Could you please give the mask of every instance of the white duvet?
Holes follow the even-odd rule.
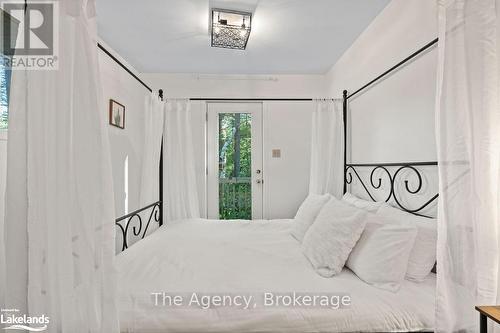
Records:
[[[300,245],[289,233],[291,220],[257,221],[218,221],[198,219],[178,222],[164,226],[117,257],[119,278],[119,304],[121,328],[122,332],[334,332],[373,331],[380,332],[432,330],[434,317],[435,278],[433,274],[421,283],[405,281],[397,293],[377,289],[363,282],[347,269],[332,278],[324,278],[315,273],[310,264],[301,252]],[[260,303],[255,307],[217,306],[207,309],[196,307],[178,307],[167,302],[165,307],[161,301],[156,305],[153,293],[166,293],[171,296],[178,295],[186,299],[194,294],[257,296],[266,293],[281,293],[290,294],[294,292],[315,295],[350,295],[351,307],[337,309],[313,307],[265,307]]]

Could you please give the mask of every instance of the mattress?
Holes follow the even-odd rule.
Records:
[[[380,332],[432,330],[434,319],[435,277],[432,273],[425,282],[418,283],[405,281],[399,291],[395,293],[375,288],[361,281],[356,275],[346,268],[339,274],[331,278],[324,278],[316,274],[308,261],[302,254],[299,243],[288,234],[292,221],[288,220],[256,221],[224,221],[193,219],[166,225],[117,256],[120,323],[122,332]],[[350,297],[350,302],[337,307],[332,305],[336,302],[319,304],[286,303],[283,294],[290,298],[294,295],[330,297]],[[236,304],[236,296],[255,299],[246,309],[241,302]],[[227,302],[213,302],[214,296],[224,298]],[[211,303],[202,304],[201,298],[210,299]]]

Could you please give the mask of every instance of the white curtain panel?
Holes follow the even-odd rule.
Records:
[[[119,332],[119,325],[115,300],[114,242],[115,228],[110,152],[107,132],[106,105],[102,104],[97,60],[95,6],[94,1],[72,0],[60,0],[57,15],[59,22],[58,35],[59,41],[58,70],[42,70],[14,71],[9,129],[6,210],[5,228],[7,291],[5,307],[18,309],[27,315],[36,316],[44,314],[51,318],[46,332]]]
[[[309,192],[313,194],[322,194],[329,193],[338,198],[342,196],[343,191],[344,173],[344,132],[342,115],[343,113],[343,105],[341,100],[316,100],[312,118],[311,162]]]
[[[163,131],[164,127],[164,109],[165,105],[160,99],[157,93],[153,93],[146,97],[145,102],[144,114],[145,122],[144,130],[145,136],[143,152],[140,197],[140,206],[143,207],[153,203],[159,200],[159,164]]]
[[[167,222],[176,220],[200,217],[199,199],[197,191],[195,168],[194,152],[191,127],[190,101],[186,99],[171,99],[166,102],[165,115],[164,143],[164,217]]]
[[[438,150],[440,188],[438,225],[437,292],[436,327],[438,332],[475,332],[479,330],[478,314],[474,309],[474,305],[491,305],[500,304],[499,291],[500,231],[499,208],[500,204],[499,181],[500,146],[499,35],[500,29],[498,16],[499,0],[439,0],[439,44],[436,129]]]

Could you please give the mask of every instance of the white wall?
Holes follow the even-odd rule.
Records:
[[[7,165],[7,130],[0,130],[0,232],[3,231],[4,214],[5,194],[6,179]]]
[[[5,203],[6,176],[7,168],[7,131],[0,131],[0,236],[3,241],[4,234],[4,225]],[[5,258],[3,253],[0,253],[0,281],[5,280],[4,262]],[[4,294],[3,286],[1,282],[0,283],[0,300],[3,300]],[[3,245],[1,248],[0,246],[0,251],[4,251]]]
[[[139,196],[144,138],[144,121],[143,117],[145,98],[150,92],[106,54],[99,49],[98,53],[103,93],[102,112],[106,115],[107,122],[109,109],[109,100],[114,99],[125,106],[125,130],[108,125],[112,161],[113,179],[115,195],[115,208],[117,217],[126,215],[126,201],[128,201],[128,212],[141,208],[139,202]],[[128,177],[125,173],[125,164],[128,157]],[[125,190],[126,178],[128,182],[128,195]],[[134,69],[123,61],[129,69]],[[112,50],[106,46],[107,50]]]
[[[265,189],[264,202],[264,218],[289,218],[294,216],[298,207],[308,193],[310,150],[311,102],[265,102],[263,120]],[[166,97],[236,98],[315,98],[325,96],[325,75],[231,75],[233,76],[181,74],[143,73],[142,77],[156,89],[163,89]],[[196,166],[202,216],[206,216],[206,167],[205,163],[206,149],[205,102],[192,102],[192,118],[196,159]],[[278,159],[270,157],[272,149],[281,149],[282,157]]]
[[[263,110],[264,138],[263,150],[264,176],[264,216],[269,219],[292,218],[308,193],[310,164],[311,140],[311,121],[313,106],[313,102],[283,102],[265,102]],[[281,153],[281,158],[272,158],[272,149],[279,149]]]
[[[437,48],[433,47],[429,52],[420,56],[414,61],[351,100],[349,104],[349,125],[351,162],[366,162],[436,161],[436,150],[434,130],[434,111],[436,82]],[[328,94],[340,97],[344,88],[351,92],[359,88],[415,51],[437,37],[437,9],[435,0],[393,0],[361,35],[327,74]]]

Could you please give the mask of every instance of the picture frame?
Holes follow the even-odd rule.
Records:
[[[123,129],[125,128],[125,106],[122,104],[116,101],[117,100],[110,99],[109,104],[109,124],[116,127]]]

